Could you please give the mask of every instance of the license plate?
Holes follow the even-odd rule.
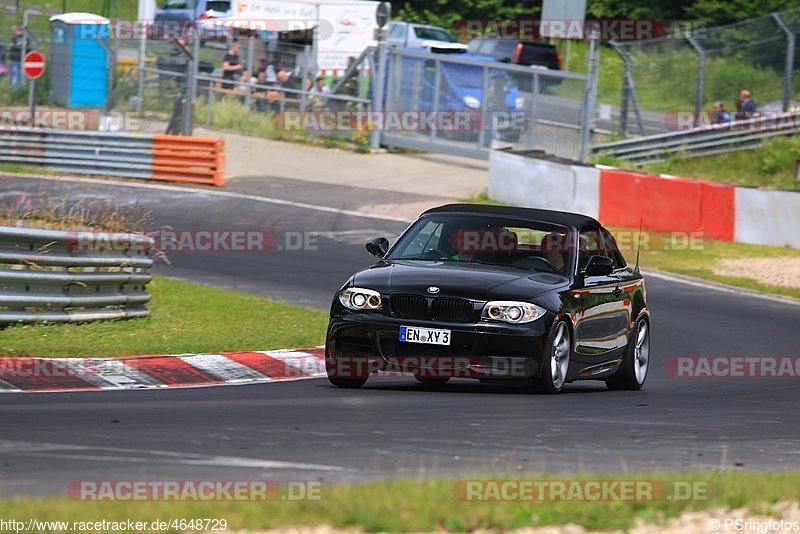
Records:
[[[419,343],[441,345],[450,345],[451,330],[420,328],[418,327],[400,326],[399,341],[404,342]]]

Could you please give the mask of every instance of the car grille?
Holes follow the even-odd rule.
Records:
[[[428,319],[450,322],[466,322],[470,320],[474,310],[473,304],[470,300],[450,298],[437,298],[430,301],[426,297],[406,295],[391,296],[390,303],[390,308],[392,315],[402,318],[423,320]]]
[[[391,296],[391,311],[397,317],[413,319],[425,319],[428,305],[427,298],[415,296],[400,296]]]
[[[433,299],[432,306],[432,315],[435,320],[454,322],[464,322],[469,320],[473,312],[474,307],[471,301],[461,299],[441,298]]]

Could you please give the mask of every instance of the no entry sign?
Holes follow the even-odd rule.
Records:
[[[37,51],[30,51],[24,58],[22,65],[22,69],[27,78],[34,80],[39,78],[44,73],[46,65],[44,55]]]

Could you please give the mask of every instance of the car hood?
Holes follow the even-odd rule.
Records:
[[[435,296],[458,297],[481,301],[494,300],[529,300],[548,292],[562,289],[569,284],[568,278],[554,274],[523,270],[515,268],[455,262],[386,260],[357,273],[353,278],[353,285],[376,290],[386,294],[407,294],[432,295],[426,290],[432,286],[440,288]]]

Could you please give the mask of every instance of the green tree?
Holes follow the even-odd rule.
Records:
[[[709,26],[737,22],[766,15],[770,13],[791,9],[800,6],[800,0],[761,0],[748,2],[744,0],[695,0],[686,12],[691,17],[707,21]]]
[[[528,2],[520,1],[486,0],[407,0],[393,4],[396,10],[393,19],[430,24],[447,28],[453,28],[457,21],[467,19],[498,19],[539,18],[541,10],[541,1]]]

